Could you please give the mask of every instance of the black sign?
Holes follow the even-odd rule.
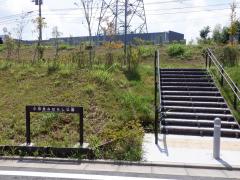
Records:
[[[82,111],[82,107],[74,107],[58,106],[27,106],[26,109],[27,111],[32,112],[42,112],[57,113],[80,113]]]
[[[55,106],[39,106],[35,105],[37,106],[26,106],[26,144],[29,145],[31,144],[31,139],[30,134],[31,136],[30,129],[30,114],[31,112],[38,113],[45,113],[43,112],[50,113],[74,113],[79,114],[79,135],[80,141],[79,139],[80,146],[83,146],[83,107],[79,107]]]

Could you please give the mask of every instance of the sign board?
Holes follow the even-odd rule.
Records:
[[[29,145],[31,144],[31,134],[30,123],[31,125],[30,118],[30,114],[31,112],[36,113],[62,113],[75,114],[79,114],[79,140],[80,146],[83,146],[83,107],[79,107],[63,106],[26,106],[26,144]]]

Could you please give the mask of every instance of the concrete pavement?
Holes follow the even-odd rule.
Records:
[[[153,134],[145,134],[143,146],[144,152],[143,160],[147,162],[157,163],[162,164],[176,164],[184,166],[191,166],[212,167],[235,168],[240,168],[240,139],[222,138],[221,141],[221,159],[217,160],[213,158],[213,137],[201,137],[187,136],[165,135],[159,135],[159,145],[155,145],[154,136]]]
[[[53,178],[64,179],[107,179],[116,180],[120,179],[125,180],[126,179],[141,180],[170,179],[210,179],[236,179],[240,178],[240,171],[221,170],[211,169],[187,168],[166,167],[154,166],[124,165],[119,165],[99,163],[81,163],[53,162],[48,162],[36,160],[0,160],[0,180],[13,179],[49,179]]]

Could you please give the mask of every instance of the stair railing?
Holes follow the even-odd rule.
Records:
[[[161,85],[161,80],[160,57],[160,53],[158,49],[156,52],[155,50],[155,66],[154,64],[155,70],[155,121],[154,125],[155,139],[155,144],[158,144],[158,135],[159,129],[161,125],[162,113],[162,102]]]
[[[237,84],[235,83],[234,82],[225,70],[224,68],[217,59],[210,48],[209,47],[206,51],[205,55],[206,61],[206,68],[209,70],[212,64],[215,65],[216,69],[217,69],[221,76],[221,79],[220,84],[223,88],[224,83],[224,79],[227,83],[227,84],[230,88],[233,93],[234,98],[233,101],[233,106],[236,111],[237,109],[237,105],[239,100],[240,102],[240,91]]]

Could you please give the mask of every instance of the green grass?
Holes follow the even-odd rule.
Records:
[[[214,74],[216,75],[217,79],[216,79],[218,83],[217,84],[219,88],[220,89],[222,94],[227,102],[228,105],[231,109],[237,121],[240,122],[240,102],[238,101],[237,105],[237,109],[234,109],[233,102],[234,102],[234,98],[233,93],[229,85],[224,80],[224,85],[222,88],[220,85],[220,75],[216,73],[216,70],[214,70]],[[232,78],[233,82],[237,83],[239,88],[240,80],[240,73],[239,75],[240,70],[240,66],[235,66],[233,67],[225,67],[226,70],[230,77]]]
[[[116,141],[116,145],[120,149],[115,151],[116,159],[131,160],[131,156],[132,152],[135,160],[140,159],[141,155],[140,149],[143,135],[143,130],[140,125],[141,110],[137,110],[135,118],[128,118],[131,116],[121,116],[126,113],[126,108],[123,108],[121,103],[118,101],[126,91],[119,83],[119,77],[120,75],[127,88],[136,87],[124,76],[124,71],[120,70],[118,66],[114,66],[112,70],[104,70],[101,64],[98,68],[90,70],[86,69],[78,69],[76,64],[56,64],[56,69],[52,68],[53,64],[43,63],[39,63],[34,65],[26,63],[24,64],[13,63],[10,67],[0,71],[0,102],[1,106],[0,111],[0,128],[1,132],[0,137],[0,144],[19,145],[25,142],[25,105],[55,105],[78,106],[84,106],[85,140],[94,135],[98,137],[101,144],[111,141]],[[32,113],[32,142],[36,145],[42,146],[73,147],[78,141],[78,116],[62,114],[38,114]],[[128,150],[123,142],[122,137],[124,133],[121,131],[135,131],[129,134],[129,139],[133,140],[136,138],[136,146],[132,147]],[[111,152],[102,152],[101,155],[106,158],[112,158]],[[128,127],[129,122],[135,124],[137,128]],[[140,102],[133,104],[140,106]],[[134,137],[135,133],[141,136]],[[6,62],[1,63],[6,65]]]

